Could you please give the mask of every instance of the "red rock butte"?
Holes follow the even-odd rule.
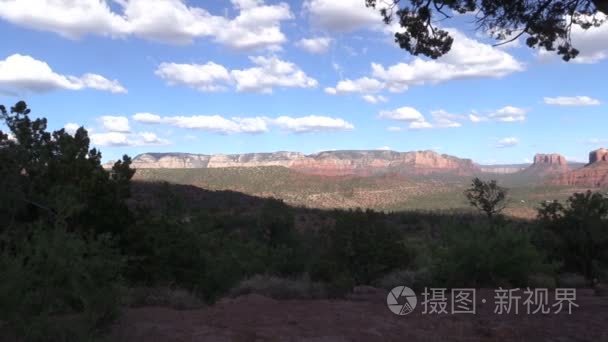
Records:
[[[589,153],[589,162],[585,167],[565,173],[553,179],[551,183],[560,185],[564,185],[584,187],[608,187],[608,149],[602,148]]]

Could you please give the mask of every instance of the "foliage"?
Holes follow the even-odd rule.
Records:
[[[496,225],[484,224],[455,226],[445,229],[444,233],[434,251],[433,260],[433,278],[439,285],[451,287],[466,287],[529,286],[528,282],[531,276],[538,273],[548,273],[552,270],[552,266],[544,264],[542,255],[531,242],[530,234],[511,225]]]
[[[230,294],[233,297],[250,294],[257,294],[280,300],[291,299],[322,299],[327,297],[327,291],[323,283],[313,282],[305,276],[297,279],[282,278],[274,276],[262,275],[256,275],[239,283],[235,288],[231,289]]]
[[[567,201],[565,206],[556,201],[542,204],[538,211],[538,219],[542,229],[541,234],[540,244],[550,250],[552,259],[563,263],[563,271],[574,272],[580,272],[590,280],[601,276],[602,269],[608,266],[608,197],[589,191],[585,193],[574,193]]]
[[[606,18],[600,11],[608,14],[608,4],[603,0],[579,0],[575,1],[559,0],[528,1],[524,0],[498,0],[490,1],[468,0],[391,0],[387,2],[375,0],[365,0],[366,5],[374,8],[378,7],[387,25],[395,19],[403,30],[395,33],[395,43],[415,56],[421,54],[435,59],[448,53],[452,47],[453,39],[449,31],[438,27],[437,22],[452,18],[455,13],[463,14],[469,12],[474,12],[476,29],[488,33],[503,44],[513,41],[523,35],[527,35],[526,44],[533,49],[539,47],[551,51],[556,51],[566,61],[576,57],[580,52],[572,45],[571,38],[572,25],[586,29],[604,24]]]
[[[483,181],[478,178],[474,178],[471,187],[465,191],[465,195],[472,206],[482,211],[490,218],[491,218],[500,213],[506,207],[507,189],[499,186],[495,180],[487,181]]]
[[[129,224],[130,216],[125,201],[129,194],[129,182],[134,172],[130,167],[131,159],[126,156],[115,164],[111,172],[104,170],[101,164],[101,153],[95,149],[89,150],[89,138],[86,130],[82,127],[75,132],[73,136],[62,130],[48,133],[46,119],[29,119],[30,110],[24,102],[19,102],[8,112],[4,106],[0,106],[0,117],[9,129],[14,139],[9,139],[7,134],[0,134],[0,190],[5,194],[0,199],[0,212],[8,223],[5,227],[9,230],[18,229],[19,225],[42,220],[49,223],[60,222],[71,231],[76,231],[84,235],[89,233],[100,234],[111,232],[117,234]]]
[[[398,231],[386,224],[383,215],[369,210],[365,212],[358,210],[341,213],[337,213],[335,225],[328,229],[321,241],[325,241],[324,249],[321,253],[321,258],[313,270],[313,277],[324,281],[336,282],[337,287],[353,285],[368,285],[385,273],[401,267],[407,267],[409,262],[413,259],[410,252],[402,242],[401,235]]]
[[[13,330],[27,341],[53,341],[70,340],[79,341],[98,332],[105,327],[117,316],[120,297],[119,286],[121,279],[122,258],[112,244],[111,239],[107,236],[85,239],[60,227],[49,229],[37,223],[31,237],[20,239],[13,243],[14,249],[3,251],[0,256],[0,320],[6,321]]]

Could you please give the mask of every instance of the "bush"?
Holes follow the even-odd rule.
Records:
[[[298,279],[288,279],[265,275],[255,275],[254,277],[244,280],[236,287],[232,289],[229,293],[231,297],[236,297],[249,294],[259,294],[270,298],[282,300],[289,299],[318,299],[327,298],[327,289],[323,284],[311,281],[306,276]]]
[[[585,193],[576,193],[569,198],[565,206],[558,202],[544,203],[538,211],[538,217],[541,228],[542,235],[539,239],[541,245],[549,251],[549,257],[554,261],[562,264],[562,271],[581,274],[589,280],[596,278],[602,278],[602,270],[608,267],[608,197],[601,194],[589,191]]]
[[[491,225],[482,223],[475,225],[468,225],[452,228],[446,231],[439,245],[435,247],[433,271],[433,279],[439,284],[450,287],[466,287],[527,286],[531,276],[537,273],[551,273],[553,267],[543,263],[543,257],[532,244],[528,233],[517,229],[509,225]]]
[[[432,280],[430,271],[425,268],[418,270],[399,270],[388,273],[375,282],[375,286],[389,290],[397,286],[405,286],[417,290],[432,286]]]
[[[402,240],[402,234],[386,224],[384,215],[370,211],[363,212],[358,210],[342,213],[338,213],[334,227],[330,227],[321,238],[325,245],[320,258],[314,266],[313,278],[335,285],[336,289],[347,289],[355,285],[368,285],[381,276],[400,267],[408,266],[413,259],[411,250],[407,249]]]
[[[580,288],[589,287],[590,284],[586,277],[580,274],[570,273],[563,273],[558,276],[558,283],[559,287],[564,288]]]
[[[111,247],[111,242],[106,236],[101,236],[96,239],[86,240],[61,228],[46,229],[38,224],[31,237],[17,242],[14,250],[5,250],[0,256],[0,304],[0,319],[7,322],[11,330],[28,341],[53,341],[82,340],[85,335],[94,335],[109,324],[117,317],[120,298],[119,288],[122,260],[118,253]]]
[[[202,308],[205,304],[198,296],[187,290],[181,289],[174,289],[166,287],[157,288],[136,287],[138,288],[128,288],[125,293],[123,303],[128,306],[133,307],[156,306],[168,307],[179,310],[189,310]]]

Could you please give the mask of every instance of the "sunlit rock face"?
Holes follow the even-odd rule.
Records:
[[[589,153],[589,162],[585,167],[565,173],[553,181],[554,184],[563,185],[568,185],[584,187],[608,187],[608,149],[602,148]]]
[[[304,173],[328,176],[339,176],[358,175],[362,176],[386,173],[411,174],[425,174],[443,172],[465,175],[481,172],[480,168],[469,159],[462,159],[447,155],[441,155],[432,151],[402,152],[375,151],[329,151],[308,155],[292,152],[258,153],[227,155],[206,155],[171,153],[148,153],[139,155],[133,159],[133,167],[142,169],[151,168],[207,168],[281,166]]]

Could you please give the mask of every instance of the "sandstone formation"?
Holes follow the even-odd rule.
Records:
[[[328,176],[341,176],[356,175],[365,176],[386,173],[411,174],[450,173],[460,175],[470,175],[481,172],[480,168],[469,159],[462,159],[447,155],[441,155],[432,151],[402,152],[373,150],[375,151],[329,151],[308,155],[292,152],[258,153],[227,155],[206,155],[175,153],[147,153],[136,156],[133,160],[133,167],[141,169],[152,168],[207,168],[240,167],[281,166],[304,173]]]
[[[603,148],[591,152],[589,155],[589,162],[585,167],[565,173],[561,175],[553,180],[553,184],[586,187],[608,187],[608,149]]]
[[[565,157],[559,154],[536,154],[534,158],[534,162],[525,172],[535,173],[541,176],[545,176],[559,174],[564,173],[569,171],[569,167]]]

